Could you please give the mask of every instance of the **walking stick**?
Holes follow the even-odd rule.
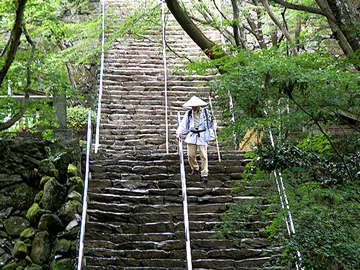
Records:
[[[217,128],[216,124],[216,120],[214,118],[214,131],[216,143],[217,150],[219,163],[220,161],[221,163],[221,158],[219,148],[217,137],[216,126]],[[213,110],[212,104],[211,102],[211,98],[209,95],[209,103],[212,115],[214,115]]]

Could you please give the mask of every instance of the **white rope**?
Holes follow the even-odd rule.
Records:
[[[91,141],[91,112],[89,109],[88,116],[87,138],[86,156],[86,160],[85,177],[84,181],[83,202],[82,213],[81,224],[79,245],[78,264],[76,269],[81,270],[83,255],[84,243],[85,227],[86,223],[87,201],[88,184],[89,178],[89,169]]]
[[[185,168],[184,163],[183,149],[181,136],[178,141],[178,145],[180,161],[180,169],[182,188],[183,203],[184,221],[185,232],[186,242],[187,265],[187,270],[192,270],[192,262],[191,253],[190,238],[189,221],[188,212],[188,208],[186,188]],[[178,112],[177,116],[178,122],[178,126],[180,123],[180,112]]]
[[[162,18],[162,40],[163,52],[164,72],[164,88],[165,108],[165,126],[166,146],[166,152],[168,155],[169,151],[169,146],[168,117],[168,107],[167,88],[167,69],[166,54],[166,50],[165,31],[165,19],[164,2],[165,1],[161,0]]]
[[[101,0],[102,20],[102,50],[101,54],[100,73],[99,89],[98,98],[97,117],[96,126],[95,147],[95,153],[99,152],[98,151],[99,143],[99,131],[100,127],[101,111],[101,103],[103,88],[103,80],[104,60],[104,51],[105,31],[105,0]]]

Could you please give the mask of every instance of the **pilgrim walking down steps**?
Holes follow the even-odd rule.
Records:
[[[210,141],[214,139],[214,127],[213,122],[215,118],[208,109],[203,107],[208,104],[196,96],[194,96],[181,106],[187,108],[192,108],[186,111],[176,131],[176,137],[179,138],[186,134],[185,142],[187,145],[188,158],[191,169],[191,174],[199,174],[200,168],[196,158],[197,149],[199,150],[201,165],[201,180],[206,183],[208,180],[208,159],[207,148]]]

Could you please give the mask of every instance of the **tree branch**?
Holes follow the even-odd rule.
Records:
[[[10,41],[11,39],[9,50],[7,54],[7,57],[3,66],[0,71],[0,85],[1,85],[14,59],[19,45],[20,43],[20,39],[22,32],[22,28],[23,16],[25,7],[27,0],[19,0],[18,2],[18,6],[16,12],[16,17],[14,25],[11,34]]]
[[[27,109],[29,100],[29,95],[31,83],[31,64],[33,61],[33,56],[36,48],[36,44],[35,43],[31,38],[28,32],[27,31],[25,24],[22,24],[23,32],[25,35],[27,41],[31,46],[31,54],[27,61],[26,71],[27,73],[26,75],[27,81],[24,93],[24,99],[23,104],[20,110],[7,121],[3,123],[0,123],[0,130],[4,130],[9,128],[17,122],[23,116]]]
[[[284,7],[287,8],[295,10],[307,12],[317,14],[324,16],[326,16],[325,15],[321,9],[317,8],[309,7],[310,6],[299,5],[287,2],[288,1],[280,0],[270,0],[272,1],[278,4],[279,4]]]
[[[212,59],[221,58],[223,55],[215,55],[210,53],[212,49],[216,44],[206,37],[202,32],[191,20],[188,15],[180,6],[177,0],[166,0],[167,5],[169,9],[175,18],[184,30],[197,45]]]
[[[260,0],[260,1],[264,7],[270,17],[273,21],[281,30],[284,35],[288,41],[293,42],[292,38],[291,38],[290,34],[286,29],[282,23],[280,22],[272,11],[267,1],[268,0]],[[294,46],[292,49],[294,56],[298,56],[299,54],[296,48]]]
[[[315,117],[308,112],[298,103],[295,100],[290,91],[288,94],[288,95],[290,99],[291,100],[293,101],[295,105],[299,107],[301,111],[302,111],[311,118],[318,127],[321,132],[326,138],[334,150],[341,160],[346,170],[350,180],[353,181],[353,178],[349,169],[344,159],[343,155],[341,155],[337,148],[334,144],[333,142],[327,134],[323,129]]]

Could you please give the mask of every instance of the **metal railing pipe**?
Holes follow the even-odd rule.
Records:
[[[190,239],[189,220],[188,209],[186,183],[185,172],[184,159],[183,152],[182,139],[183,138],[179,137],[178,144],[179,153],[180,161],[180,169],[182,188],[183,203],[184,221],[185,232],[186,242],[187,265],[187,270],[192,270],[192,263],[191,250]],[[177,116],[178,122],[178,126],[180,123],[180,113],[179,111]]]
[[[290,234],[295,234],[295,229],[291,213],[289,204],[286,193],[284,184],[283,179],[280,171],[277,176],[277,174],[275,170],[274,169],[274,174],[276,181],[280,199],[282,209],[286,209],[288,217],[284,216],[285,222],[286,222],[287,230],[290,237],[292,235]],[[304,270],[304,269],[301,264],[302,258],[301,259],[301,254],[299,250],[296,251],[299,262],[299,263],[300,264],[296,263],[296,269],[299,269]],[[274,141],[271,130],[269,130],[269,134],[272,148],[275,150],[275,146]],[[267,113],[265,109],[264,112],[267,118]]]
[[[164,89],[165,109],[165,126],[166,146],[166,152],[168,155],[169,151],[169,141],[168,122],[168,106],[167,87],[167,70],[166,51],[165,31],[165,13],[164,8],[165,10],[164,4],[164,0],[161,0],[161,4],[162,16],[161,14],[162,22],[162,40],[163,52],[164,72]]]
[[[102,21],[102,39],[101,44],[102,48],[101,53],[100,74],[99,85],[98,102],[97,113],[96,130],[95,141],[95,153],[99,152],[98,151],[99,143],[99,131],[100,127],[101,111],[101,103],[103,88],[103,79],[104,61],[104,57],[105,37],[105,0],[101,0]]]
[[[87,136],[86,153],[86,159],[85,176],[84,181],[83,202],[82,213],[81,224],[79,246],[78,261],[77,270],[81,270],[83,255],[84,244],[85,226],[86,222],[87,202],[88,183],[89,179],[89,164],[90,160],[91,142],[91,112],[89,109],[88,116]]]

